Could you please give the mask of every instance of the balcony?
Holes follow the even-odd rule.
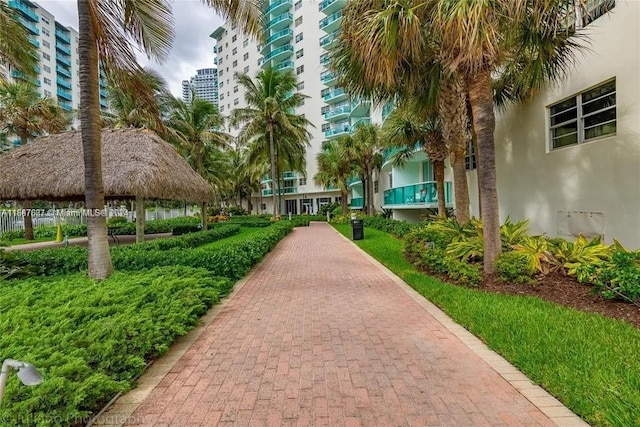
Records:
[[[99,90],[99,94],[101,98],[106,98],[107,96],[107,91],[105,89],[101,88]]]
[[[67,111],[71,111],[73,109],[71,104],[58,100],[58,106],[59,106],[65,110]]]
[[[348,118],[350,114],[350,104],[344,104],[340,106],[327,111],[324,114],[324,119],[330,122]]]
[[[285,70],[285,71],[294,69],[294,65],[293,61],[288,60],[283,62],[272,68],[275,70]]]
[[[12,70],[10,73],[11,78],[20,79],[24,81],[29,82],[40,88],[41,84],[40,80],[36,79],[37,78],[30,77],[21,72],[16,70]],[[40,72],[40,67],[36,66],[33,71],[37,74],[41,73]]]
[[[322,66],[326,67],[328,66],[330,61],[330,57],[328,53],[327,53],[320,55],[320,61]]]
[[[27,19],[33,22],[39,22],[40,20],[38,16],[34,11],[34,10],[29,7],[20,0],[10,0],[8,3],[9,7],[18,11]]]
[[[278,31],[287,27],[293,22],[293,16],[290,12],[286,12],[276,17],[267,23],[266,29],[270,31]]]
[[[349,122],[343,122],[342,124],[333,128],[328,129],[324,132],[325,138],[329,139],[338,137],[346,135],[349,135],[350,131],[350,127],[348,123]]]
[[[337,73],[329,71],[325,71],[321,73],[321,81],[326,85],[330,85],[336,81],[337,77]]]
[[[333,42],[337,37],[339,35],[339,31],[335,31],[331,33],[324,36],[320,39],[320,47],[324,48],[325,49],[329,49],[329,48]]]
[[[71,101],[72,99],[72,93],[69,91],[59,88],[58,88],[56,93],[58,97],[68,101]]]
[[[410,209],[433,208],[437,207],[437,193],[435,180],[401,187],[394,188],[384,191],[384,201],[383,208],[401,208]],[[452,205],[452,182],[445,182],[445,203],[448,207]]]
[[[372,103],[368,100],[358,99],[351,102],[351,114],[354,115],[359,115],[368,114],[371,104]]]
[[[68,79],[64,79],[59,77],[57,77],[56,81],[57,85],[68,90],[71,90],[72,88],[72,83]]]
[[[323,0],[319,5],[319,11],[326,15],[330,15],[335,12],[343,8],[346,3],[346,0]]]
[[[341,22],[342,12],[341,10],[328,17],[320,21],[320,29],[328,33],[335,32],[339,27]]]
[[[292,0],[275,0],[268,6],[265,12],[265,15],[273,14],[275,15],[280,14],[284,12],[289,10],[293,4]]]
[[[264,54],[271,48],[280,46],[285,43],[290,41],[293,37],[293,32],[291,29],[287,28],[276,33],[270,36],[262,47],[261,49],[261,53]]]
[[[355,131],[356,128],[361,125],[366,125],[371,124],[371,119],[369,117],[365,117],[361,118],[353,123],[351,130],[352,128],[352,132]]]
[[[18,21],[33,35],[38,35],[41,33],[40,32],[36,25],[22,17],[23,16],[18,16]]]
[[[360,198],[352,198],[351,201],[351,209],[362,209],[364,205],[364,198],[358,197]]]
[[[382,113],[382,120],[384,121],[391,113],[394,109],[394,105],[391,103],[386,103],[383,108]]]
[[[323,100],[328,103],[333,103],[347,99],[347,95],[343,88],[338,88],[328,92],[323,96]]]
[[[62,44],[58,43],[56,43],[56,49],[57,51],[67,55],[68,56],[72,55],[71,54],[71,50],[67,47]]]
[[[72,76],[71,71],[64,67],[58,66],[56,66],[56,72],[61,75],[67,78],[71,78]]]
[[[270,61],[279,62],[284,59],[292,55],[294,50],[293,46],[288,44],[274,50],[260,60],[260,66],[261,66]]]
[[[63,56],[61,55],[56,55],[56,58],[57,62],[68,67],[71,67],[71,61]]]
[[[280,194],[296,194],[297,192],[297,188],[295,187],[286,187],[280,189]],[[271,196],[274,194],[274,190],[270,189],[263,189],[262,191],[262,195],[265,196]]]
[[[67,44],[70,44],[71,40],[69,36],[63,30],[56,28],[55,35],[57,39]]]
[[[34,47],[39,48],[40,46],[40,44],[38,40],[32,37],[28,37],[29,41]]]

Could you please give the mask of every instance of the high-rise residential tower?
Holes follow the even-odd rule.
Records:
[[[312,135],[311,145],[306,154],[306,173],[302,175],[291,171],[283,172],[283,214],[315,213],[322,205],[341,200],[338,189],[320,187],[314,184],[313,178],[317,171],[316,156],[321,150],[323,142],[353,132],[356,125],[370,121],[370,106],[367,101],[350,98],[342,88],[337,87],[335,78],[326,68],[328,64],[328,52],[340,28],[341,12],[346,0],[326,0],[320,3],[300,0],[270,0],[266,8],[265,43],[260,46],[237,27],[229,22],[215,30],[210,36],[216,40],[215,52],[218,67],[220,112],[228,115],[231,110],[245,105],[243,89],[236,84],[235,73],[245,73],[254,77],[260,69],[269,66],[274,68],[293,71],[299,79],[298,90],[309,97],[297,112],[304,115],[315,127],[309,129]],[[263,211],[270,211],[273,201],[273,188],[269,179],[264,179],[262,194]]]
[[[197,70],[197,74],[189,80],[182,80],[182,100],[185,102],[191,102],[193,95],[200,99],[208,100],[217,106],[219,101],[218,98],[218,70],[215,68],[207,68]]]

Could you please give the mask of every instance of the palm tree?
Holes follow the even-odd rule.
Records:
[[[338,187],[341,193],[342,214],[346,215],[348,211],[347,198],[348,194],[347,191],[349,178],[353,175],[354,169],[347,148],[343,145],[341,140],[333,140],[325,143],[321,152],[317,154],[316,158],[318,167],[318,171],[314,177],[314,181],[318,185],[327,187],[332,186]]]
[[[28,33],[25,27],[18,22],[17,17],[14,10],[9,7],[6,2],[0,2],[0,65],[8,65],[14,68],[28,76],[35,75],[34,70],[39,61],[36,49],[31,43],[28,38]],[[3,76],[0,74],[0,82]]]
[[[349,156],[359,171],[359,175],[364,176],[365,204],[365,210],[368,215],[373,215],[375,211],[373,196],[373,172],[381,167],[383,159],[381,151],[383,145],[382,140],[381,129],[379,125],[363,123],[356,126],[355,130],[351,136],[344,138],[344,144],[349,153]]]
[[[520,93],[527,93],[563,76],[574,57],[577,44],[573,27],[568,25],[568,18],[575,13],[575,2],[571,0],[526,0],[520,1],[504,0],[483,2],[432,1],[428,8],[428,26],[435,33],[442,46],[439,59],[444,66],[463,75],[468,83],[468,93],[473,119],[473,129],[477,138],[478,176],[484,235],[484,269],[489,273],[494,271],[493,262],[501,250],[499,210],[495,164],[495,144],[494,140],[495,122],[493,78],[506,70],[514,70],[513,64],[519,64],[520,68],[517,79]]]
[[[209,101],[198,98],[194,98],[190,103],[174,98],[171,104],[171,110],[166,124],[173,136],[169,139],[174,142],[195,171],[207,180],[212,171],[206,164],[212,160],[212,155],[221,148],[227,147],[231,140],[231,136],[218,130],[224,127],[224,119],[215,105]],[[204,230],[207,226],[206,202],[202,202],[201,206],[202,224]]]
[[[291,166],[304,161],[305,150],[309,143],[311,135],[307,128],[311,123],[303,116],[295,114],[295,109],[302,105],[306,96],[296,91],[297,77],[291,72],[282,71],[267,67],[259,72],[255,81],[245,74],[239,74],[237,80],[245,89],[245,97],[248,107],[233,110],[230,119],[231,126],[242,125],[238,138],[240,144],[247,144],[253,141],[253,153],[263,152],[265,148],[264,142],[268,142],[268,148],[270,168],[270,176],[277,187],[273,193],[273,215],[277,218],[280,214],[280,187],[281,179],[279,165],[288,158],[287,163]]]
[[[104,196],[102,174],[99,87],[99,64],[104,68],[112,85],[122,88],[126,93],[135,93],[142,104],[148,103],[153,109],[153,91],[149,90],[142,76],[142,69],[137,63],[132,41],[152,59],[163,59],[168,55],[173,37],[171,8],[168,0],[77,0],[79,20],[79,42],[78,46],[81,101],[80,106],[80,117],[85,173],[85,203],[87,209],[100,212],[104,205]],[[112,273],[112,266],[108,246],[105,217],[98,215],[88,217],[89,275],[97,279],[104,279]],[[202,0],[227,19],[242,25],[248,33],[260,35],[262,15],[259,2],[252,0]]]
[[[445,168],[444,162],[448,154],[448,150],[443,137],[440,116],[432,112],[420,115],[418,105],[406,102],[397,107],[386,119],[382,127],[383,137],[390,147],[401,148],[394,159],[394,166],[403,166],[415,153],[414,148],[418,143],[433,165],[436,184],[439,216],[446,216],[445,184],[444,180]]]
[[[69,123],[70,119],[65,111],[51,98],[41,98],[36,86],[28,82],[18,82],[14,83],[4,82],[0,84],[0,130],[4,133],[17,136],[20,140],[21,145],[26,145],[30,139],[44,133],[56,133],[65,130]],[[25,239],[30,240],[34,238],[32,218],[29,212],[31,201],[25,201],[22,206],[27,212],[24,221]]]

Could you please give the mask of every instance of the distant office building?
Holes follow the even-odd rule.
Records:
[[[198,70],[196,75],[192,77],[189,81],[185,80],[182,81],[182,100],[185,102],[191,102],[193,96],[198,97],[196,98],[207,100],[218,106],[218,74],[216,68],[207,68]]]

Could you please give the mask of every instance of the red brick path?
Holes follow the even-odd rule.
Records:
[[[228,304],[134,413],[130,420],[156,426],[272,425],[413,426],[554,425],[551,421],[497,373],[431,316],[404,291],[326,224],[314,224],[307,228],[298,228],[273,251],[241,290]]]

